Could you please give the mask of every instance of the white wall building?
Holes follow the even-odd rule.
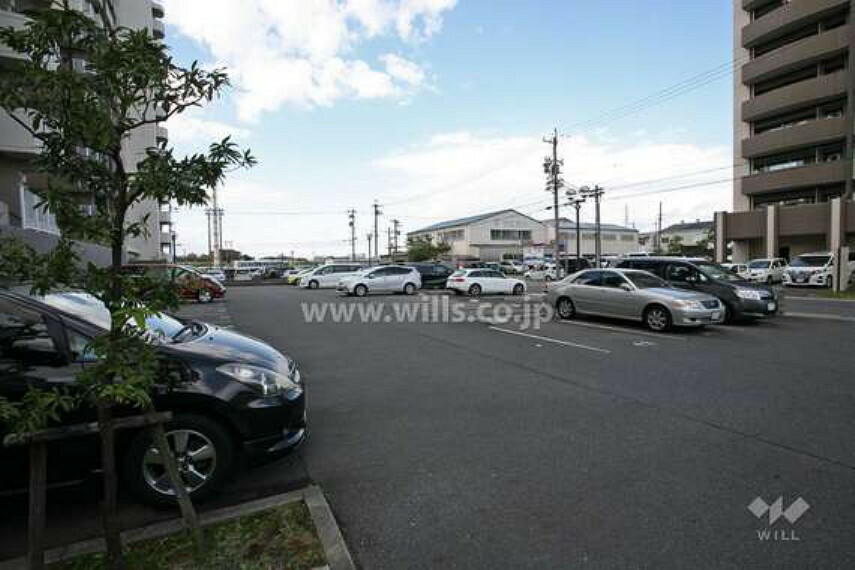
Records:
[[[601,224],[601,254],[605,256],[639,252],[639,233],[636,229],[612,224]],[[559,224],[559,249],[563,253],[575,256],[577,235],[575,221],[560,217]],[[580,245],[580,252],[583,256],[595,254],[596,223],[580,222],[579,227],[581,236]],[[549,240],[549,245],[553,243],[555,233],[554,229],[555,225],[554,219],[543,221]]]
[[[534,244],[541,244],[546,240],[545,226],[537,220],[511,209],[498,211],[442,222],[408,233],[408,238],[413,239],[429,237],[436,243],[442,242],[450,245],[451,249],[447,256],[455,260],[464,260],[499,261],[505,258],[521,258],[523,249]]]
[[[40,151],[37,141],[3,112],[0,116],[0,234],[5,226],[11,228],[7,233],[24,236],[25,240],[45,244],[60,233],[52,214],[38,211],[35,206],[38,200],[31,191],[42,177],[33,172],[32,160]],[[129,259],[150,260],[173,259],[171,207],[167,204],[158,204],[155,200],[138,204],[130,213],[131,219],[139,219],[148,214],[148,235],[135,238],[127,237],[127,254]],[[107,0],[113,11],[116,25],[137,29],[148,28],[153,36],[160,39],[164,38],[163,7],[159,0]],[[146,149],[166,140],[168,134],[165,128],[152,124],[135,131],[124,147],[124,158],[131,168],[144,157]],[[0,27],[22,27],[27,19],[23,12],[33,9],[48,7],[52,4],[51,0],[0,0]],[[0,44],[0,65],[9,60],[21,59],[21,55]],[[93,17],[95,13],[88,0],[71,0],[72,6]],[[38,239],[30,240],[25,236],[36,235]]]

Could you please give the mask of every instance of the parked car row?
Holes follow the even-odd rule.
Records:
[[[660,332],[673,327],[692,327],[751,318],[770,318],[780,311],[780,303],[776,293],[771,287],[746,280],[720,265],[702,259],[638,256],[621,260],[615,268],[583,270],[548,288],[547,299],[561,318],[572,318],[579,314],[587,314],[640,321],[652,331]]]

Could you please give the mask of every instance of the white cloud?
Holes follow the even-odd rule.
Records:
[[[385,54],[379,58],[385,64],[388,75],[409,85],[416,87],[421,85],[425,79],[425,72],[419,65],[395,54]]]
[[[179,32],[204,46],[217,64],[227,67],[238,89],[237,96],[238,115],[244,121],[254,121],[264,112],[274,111],[283,105],[290,104],[308,107],[329,105],[341,98],[365,98],[405,97],[424,83],[425,75],[419,64],[394,54],[387,54],[381,57],[384,70],[352,55],[359,44],[371,38],[390,36],[409,43],[426,41],[440,30],[444,13],[454,7],[456,0],[244,0],[170,0],[166,10],[168,23],[176,27]]]
[[[218,121],[205,119],[194,116],[191,112],[173,116],[166,124],[171,142],[179,146],[200,144],[207,145],[213,142],[221,140],[227,136],[232,136],[233,139],[247,139],[251,133],[246,129]]]
[[[405,219],[412,213],[409,229],[429,223],[429,219],[441,220],[507,207],[514,207],[541,220],[551,215],[545,208],[550,202],[550,195],[544,190],[543,157],[550,151],[539,136],[487,137],[463,131],[435,135],[421,145],[381,157],[374,162],[374,167],[387,176],[387,183],[404,189],[381,199],[389,209]],[[615,142],[601,142],[582,137],[561,140],[558,153],[565,159],[564,178],[569,185],[599,184],[607,188],[602,210],[603,221],[623,224],[626,206],[629,211],[629,221],[646,230],[654,220],[661,199],[666,223],[698,218],[709,219],[715,210],[729,209],[732,195],[730,182],[708,185],[676,191],[675,187],[716,181],[729,178],[731,173],[726,167],[732,162],[730,150],[724,147],[704,148],[689,144],[663,144],[644,142],[628,146]],[[657,180],[673,176],[681,177],[656,183],[623,187],[640,181]],[[593,207],[585,205],[582,217],[593,218]],[[682,175],[700,171],[708,172],[687,176]]]

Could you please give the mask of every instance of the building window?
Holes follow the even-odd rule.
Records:
[[[160,225],[160,232],[163,234],[169,234],[171,231],[171,223],[169,222],[161,222]]]
[[[171,243],[166,242],[168,243],[162,243],[161,246],[161,253],[167,256],[170,256],[172,252],[172,248]]]
[[[439,240],[445,242],[452,242],[462,240],[464,239],[464,230],[462,229],[443,232],[439,233]]]
[[[756,8],[751,12],[752,20],[756,20],[778,9],[786,4],[786,0],[774,0]]]
[[[39,197],[28,189],[23,181],[20,186],[21,200],[21,216],[23,228],[32,229],[48,233],[59,235],[60,231],[57,225],[54,214],[46,210],[39,205],[41,201]]]
[[[624,234],[620,236],[621,241],[632,242],[636,241],[636,237],[634,235],[628,234]]]
[[[521,241],[519,240],[527,241],[531,239],[531,230],[514,230],[490,229],[491,241]]]

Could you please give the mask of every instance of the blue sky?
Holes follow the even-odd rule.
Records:
[[[226,210],[225,239],[249,254],[299,253],[304,255],[348,252],[345,210],[356,207],[361,236],[368,229],[370,204],[375,198],[388,205],[382,227],[393,217],[403,220],[405,232],[434,221],[528,203],[524,211],[540,219],[549,215],[533,202],[549,199],[542,187],[541,157],[549,149],[538,139],[554,126],[575,137],[561,140],[568,183],[604,183],[619,187],[612,196],[629,193],[620,185],[727,166],[730,160],[732,99],[729,75],[669,101],[618,120],[599,121],[580,130],[575,125],[727,62],[732,57],[731,5],[720,0],[672,1],[594,1],[430,0],[426,2],[361,0],[345,3],[210,0],[174,0],[167,4],[167,40],[179,62],[229,65],[237,86],[224,100],[169,127],[176,147],[187,151],[229,131],[254,151],[261,164],[250,172],[238,174],[221,189]],[[621,224],[629,210],[629,222],[647,230],[660,200],[666,201],[666,221],[712,216],[712,210],[730,207],[730,184],[724,183],[681,193],[652,194],[657,189],[673,189],[675,181],[632,188],[644,195],[605,202],[606,219]],[[206,250],[205,216],[193,211],[178,214],[178,240],[188,252]],[[729,178],[727,169],[678,180],[676,184]],[[255,18],[236,13],[230,3],[256,7]]]

